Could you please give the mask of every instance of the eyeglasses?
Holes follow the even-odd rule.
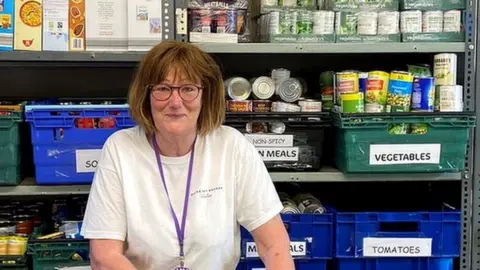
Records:
[[[174,90],[177,89],[178,93],[182,100],[187,101],[192,101],[196,99],[203,88],[201,86],[193,84],[187,84],[179,86],[176,86],[164,84],[159,84],[157,85],[148,85],[147,88],[152,94],[155,99],[159,101],[164,101],[168,100],[171,96]]]

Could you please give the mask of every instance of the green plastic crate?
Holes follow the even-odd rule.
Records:
[[[332,112],[336,129],[336,136],[335,159],[338,169],[345,173],[400,173],[445,172],[461,172],[464,168],[467,144],[471,129],[475,124],[475,117],[473,113],[421,113],[363,114],[344,114],[334,110]],[[393,135],[388,132],[388,128],[393,124],[423,124],[428,127],[428,132],[424,134],[413,134]]]
[[[21,180],[21,171],[20,166],[21,162],[20,139],[20,125],[22,121],[22,106],[0,106],[0,185],[18,185]]]
[[[88,240],[68,240],[33,240],[29,241],[27,254],[32,257],[33,270],[54,270],[65,267],[82,266],[86,266],[90,265],[89,256],[89,244]]]

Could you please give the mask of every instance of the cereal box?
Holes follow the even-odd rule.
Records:
[[[15,6],[14,43],[14,49],[19,50],[38,51],[42,50],[42,0],[15,0]]]
[[[86,18],[85,17],[85,0],[69,0],[69,47],[70,51],[85,51],[85,27],[86,29],[85,22]]]
[[[43,0],[43,51],[68,51],[68,34],[69,4],[69,0]]]
[[[126,51],[128,48],[128,39],[127,0],[86,0],[86,51]]]
[[[0,0],[0,51],[9,51],[13,49],[13,38],[14,16],[14,0]]]

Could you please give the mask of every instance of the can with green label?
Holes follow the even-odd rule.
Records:
[[[304,34],[309,35],[313,34],[313,15],[312,11],[308,10],[299,10],[298,12],[296,24],[296,28],[297,34]]]
[[[343,113],[363,113],[364,111],[364,93],[360,92],[356,92],[358,93],[346,93],[342,94],[340,98],[341,102],[341,109]]]

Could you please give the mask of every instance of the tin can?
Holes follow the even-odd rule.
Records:
[[[378,13],[373,11],[362,11],[358,13],[357,29],[357,33],[360,35],[377,35],[378,17]]]
[[[308,10],[301,10],[297,12],[296,31],[297,34],[304,34],[309,35],[313,34],[313,16],[312,11]]]
[[[255,79],[252,84],[252,91],[255,98],[260,99],[268,99],[272,97],[275,93],[275,82],[270,77],[262,76]]]
[[[229,33],[236,34],[237,32],[237,13],[236,9],[221,9],[219,10],[213,10],[212,13],[212,19],[211,28],[213,33]]]
[[[360,92],[356,92],[358,93],[345,93],[341,95],[341,111],[344,113],[363,113],[364,111],[364,94]]]
[[[459,85],[444,85],[438,86],[439,108],[439,112],[463,112],[463,86]]]
[[[233,100],[227,100],[227,111],[232,112],[252,112],[252,101],[250,100],[237,101]]]
[[[422,21],[422,32],[427,33],[441,33],[443,30],[443,11],[424,11]]]
[[[365,93],[367,86],[368,72],[360,72],[358,73],[359,79],[359,92]]]
[[[313,34],[317,35],[321,35],[334,34],[335,20],[335,11],[319,10],[313,13]]]
[[[268,100],[253,100],[253,111],[256,112],[270,112],[271,110],[272,102]]]
[[[435,79],[432,77],[422,77],[420,78],[414,78],[413,88],[412,95],[412,111],[417,111],[432,112],[434,111],[435,89]]]
[[[279,92],[278,94],[281,99],[286,102],[294,102],[298,100],[303,95],[304,91],[301,83],[298,79],[294,78],[288,78],[282,82],[279,88]]]
[[[290,70],[282,68],[278,68],[280,69],[273,69],[271,73],[271,76],[273,80],[275,83],[275,94],[278,95],[279,93],[279,88],[282,82],[287,79],[290,78]]]
[[[16,233],[23,234],[31,234],[33,231],[33,221],[31,216],[27,215],[18,215],[13,217],[13,221],[15,222],[16,226]]]
[[[355,93],[359,92],[359,77],[358,72],[352,72],[346,71],[344,72],[337,72],[335,76],[336,86],[336,93],[337,104],[340,104],[340,97],[342,94],[349,93]]]
[[[268,128],[268,124],[264,122],[248,122],[246,125],[246,129],[247,133],[251,133],[255,134],[260,133],[266,133],[269,131]]]
[[[399,32],[400,18],[400,13],[397,11],[381,11],[378,15],[378,34],[381,35],[398,34]]]
[[[408,10],[406,11],[402,11],[401,14],[401,32],[404,33],[421,33],[422,31],[422,11],[418,10]]]
[[[278,11],[271,11],[267,16],[266,21],[268,21],[268,23],[269,29],[267,34],[270,35],[276,35],[281,34],[280,29],[280,12]]]
[[[316,197],[311,194],[307,193],[302,193],[295,196],[294,200],[297,205],[297,206],[301,213],[321,214],[326,213],[326,209],[322,205],[320,201]]]
[[[283,209],[281,212],[283,214],[299,214],[301,213],[299,209],[298,210],[297,205],[294,200],[289,197],[286,193],[279,193],[279,197],[282,203],[284,208]]]
[[[367,89],[365,95],[365,112],[370,113],[385,112],[385,107],[387,100],[387,95],[389,82],[389,78],[390,74],[386,72],[382,71],[370,71],[367,81]]]
[[[329,111],[333,108],[334,102],[334,84],[335,72],[331,71],[321,72],[319,79],[321,95],[323,111]]]
[[[445,11],[443,15],[443,32],[460,32],[461,30],[461,11],[459,10],[448,10],[450,11]]]
[[[189,20],[190,24],[190,28],[189,31],[192,32],[209,33],[211,32],[212,14],[212,10],[208,9],[193,9],[189,11],[190,15],[190,19]]]
[[[389,86],[388,90],[387,99],[386,112],[409,112],[411,107],[411,103],[413,80],[414,79],[412,74],[408,72],[400,71],[392,71],[390,75],[389,82]]]
[[[337,11],[335,17],[335,30],[336,34],[344,35],[347,34],[356,34],[357,32],[357,13],[353,12],[349,12]]]
[[[225,83],[226,91],[228,95],[232,100],[241,101],[246,100],[249,98],[252,91],[251,85],[247,79],[240,77],[234,77],[226,80]]]
[[[297,5],[297,0],[278,0],[278,4],[279,6],[288,7],[296,7]]]
[[[273,102],[272,105],[272,112],[300,112],[301,110],[300,106],[294,104],[278,101],[280,102]]]
[[[433,71],[435,79],[435,85],[456,85],[457,77],[457,55],[452,53],[442,53],[434,55],[434,66]]]
[[[270,132],[274,133],[275,134],[282,134],[284,133],[286,129],[286,125],[283,123],[278,121],[274,121],[269,123],[270,128]]]
[[[299,106],[301,107],[301,111],[304,112],[321,112],[322,110],[322,102],[317,100],[311,99],[306,99],[298,102]]]

